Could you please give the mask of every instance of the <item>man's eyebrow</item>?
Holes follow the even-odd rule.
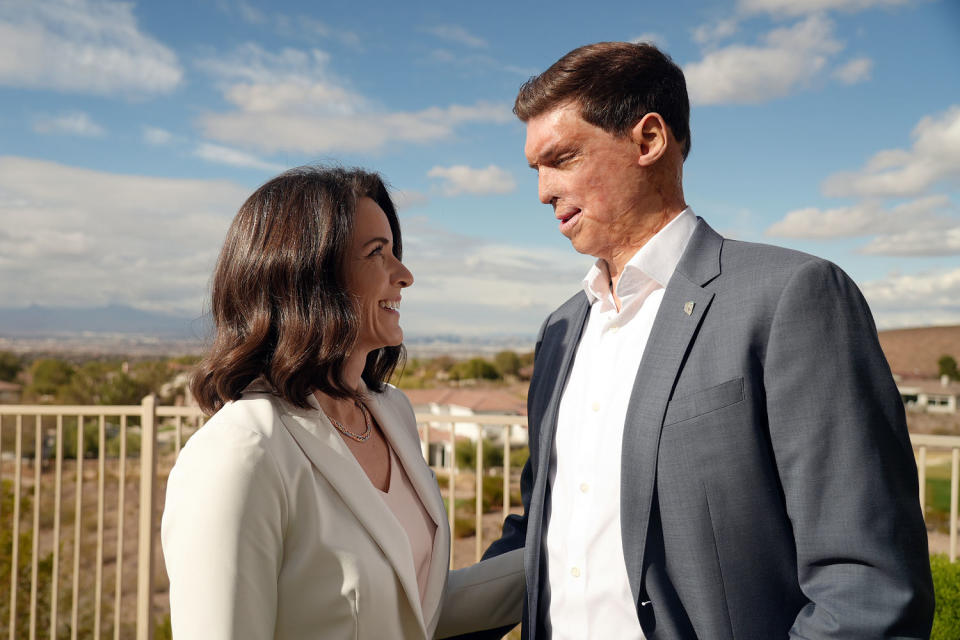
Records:
[[[570,146],[564,146],[562,143],[549,147],[540,153],[538,158],[539,162],[535,163],[528,163],[528,166],[533,169],[537,169],[539,165],[551,166],[556,161],[557,157],[569,152],[573,148]]]

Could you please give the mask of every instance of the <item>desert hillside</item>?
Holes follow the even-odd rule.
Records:
[[[960,325],[889,330],[879,332],[879,339],[893,373],[907,377],[936,377],[938,373],[938,359],[944,355],[951,355],[960,362]]]

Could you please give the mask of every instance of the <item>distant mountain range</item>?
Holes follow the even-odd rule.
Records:
[[[212,335],[210,316],[190,317],[152,312],[124,305],[80,308],[33,305],[19,308],[0,308],[0,350],[11,349],[21,352],[116,353],[142,355],[193,353],[202,352],[207,341]],[[461,336],[449,334],[409,335],[404,339],[410,357],[432,357],[443,354],[459,357],[491,355],[505,348],[520,352],[533,350],[535,336],[496,334],[485,336]]]
[[[61,343],[65,349],[75,350],[86,344],[89,350],[124,353],[145,349],[161,352],[198,352],[211,334],[210,316],[191,317],[147,311],[123,305],[81,308],[33,306],[17,308],[0,308],[0,348],[9,348],[12,340],[20,349],[47,350]],[[906,376],[933,377],[937,375],[937,361],[941,355],[950,354],[960,361],[960,325],[880,331],[879,338],[893,372]],[[408,335],[405,342],[411,357],[430,357],[445,354],[461,357],[492,354],[503,349],[522,351],[532,350],[534,337],[526,335],[461,336],[450,334]]]
[[[200,339],[209,334],[209,319],[205,317],[188,317],[147,311],[123,305],[84,308],[32,306],[19,308],[0,308],[0,335],[8,337],[36,337],[86,334],[84,333],[146,335],[165,338]]]

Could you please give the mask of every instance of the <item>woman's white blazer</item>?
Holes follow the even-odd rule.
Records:
[[[186,444],[169,476],[160,534],[170,585],[170,602],[173,636],[179,640],[332,638],[339,639],[432,638],[439,624],[446,635],[518,622],[524,587],[521,553],[497,563],[483,562],[447,580],[450,536],[444,507],[435,478],[423,460],[412,408],[402,392],[388,386],[383,393],[370,393],[369,408],[391,444],[436,527],[432,558],[422,607],[407,534],[321,411],[300,409],[267,392],[254,389],[222,408]]]

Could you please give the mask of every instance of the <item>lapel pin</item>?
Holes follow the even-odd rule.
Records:
[[[689,301],[684,304],[683,310],[686,315],[691,315],[694,308],[695,304],[693,301]]]

